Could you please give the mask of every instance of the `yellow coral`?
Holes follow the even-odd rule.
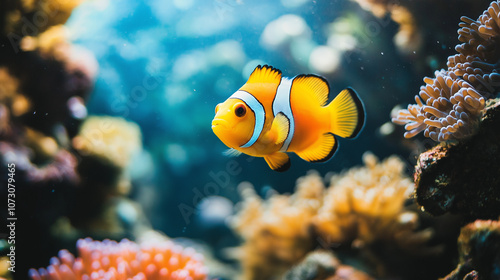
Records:
[[[239,257],[241,260],[244,272],[244,279],[271,279],[278,276],[292,266],[300,262],[303,257],[317,246],[328,248],[332,245],[345,245],[362,246],[377,241],[388,241],[411,253],[436,253],[435,249],[423,246],[432,236],[432,230],[415,231],[418,225],[417,213],[404,210],[404,203],[413,190],[413,182],[403,173],[404,163],[396,157],[391,157],[380,163],[374,155],[366,154],[363,159],[366,167],[353,168],[343,173],[331,176],[331,186],[326,188],[318,173],[312,172],[298,180],[296,193],[289,195],[274,195],[263,201],[247,183],[241,186],[243,200],[242,207],[234,218],[232,225],[245,241],[241,248]]]
[[[140,129],[137,124],[130,122],[118,117],[100,116],[93,116],[86,119],[80,130],[79,134],[73,139],[73,145],[82,155],[93,155],[111,162],[115,165],[122,168],[126,167],[129,163],[133,155],[140,151],[142,147],[141,134]]]
[[[18,80],[9,73],[8,69],[4,67],[0,67],[0,103],[6,105],[10,112],[14,116],[19,116],[27,112],[31,105],[27,98],[18,91],[19,85]]]
[[[279,195],[274,195],[267,201],[263,201],[255,192],[249,183],[240,184],[241,194],[245,199],[238,216],[234,218],[232,224],[235,230],[242,235],[246,242],[241,249],[241,254],[239,258],[243,260],[244,279],[268,279],[277,273],[282,273],[299,260],[309,251],[313,249],[314,241],[311,237],[307,221],[310,221],[320,207],[324,187],[322,183],[317,181],[320,177],[313,175],[309,178],[305,178],[299,183],[297,192],[293,196]]]

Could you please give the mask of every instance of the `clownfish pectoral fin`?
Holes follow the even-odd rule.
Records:
[[[248,83],[271,83],[278,84],[280,83],[282,74],[281,71],[273,67],[266,65],[262,65],[264,66],[258,65],[254,70],[250,76],[247,82]]]
[[[293,91],[308,95],[314,98],[320,106],[324,106],[328,100],[329,90],[329,86],[327,81],[323,78],[316,75],[311,74],[307,75],[299,75],[294,78],[293,83]]]
[[[333,156],[336,151],[338,147],[338,143],[336,140],[334,135],[330,133],[326,133],[321,135],[318,140],[306,149],[299,152],[296,152],[298,156],[305,160],[309,162],[324,162],[328,160]]]
[[[278,145],[284,142],[288,135],[290,128],[290,124],[289,119],[281,112],[277,114],[272,123],[270,131],[276,135],[275,142]]]
[[[243,153],[235,149],[231,148],[229,149],[224,151],[223,154],[224,155],[230,157],[237,157]]]
[[[275,153],[265,156],[264,158],[267,163],[272,170],[280,172],[283,172],[289,169],[290,165],[290,161],[289,157],[286,153],[280,152],[275,152]]]
[[[351,88],[347,88],[340,92],[327,107],[332,113],[332,122],[330,131],[336,135],[345,138],[352,138],[356,137],[364,126],[365,118],[365,110],[362,102],[355,91]]]

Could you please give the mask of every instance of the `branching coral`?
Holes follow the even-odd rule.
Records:
[[[376,242],[388,242],[410,254],[435,254],[443,248],[425,246],[432,236],[432,230],[416,231],[418,224],[418,217],[415,212],[404,211],[404,203],[413,190],[411,181],[403,173],[404,163],[395,157],[390,158],[381,163],[371,153],[364,156],[365,167],[354,168],[344,173],[332,177],[330,187],[326,188],[317,173],[312,173],[298,180],[297,191],[292,195],[274,195],[265,201],[259,198],[251,188],[245,187],[242,193],[244,199],[242,208],[234,219],[233,226],[245,241],[239,252],[245,279],[272,279],[302,259],[305,255],[316,247],[331,249],[341,246],[367,248]]]
[[[498,1],[494,1],[486,11],[475,21],[466,17],[461,18],[459,33],[459,40],[464,43],[456,46],[457,54],[448,58],[448,70],[435,71],[435,78],[424,78],[425,85],[420,88],[419,96],[415,96],[416,104],[410,104],[407,109],[401,110],[392,119],[394,123],[405,125],[406,132],[405,137],[410,138],[423,131],[425,136],[437,141],[442,141],[467,138],[477,131],[478,122],[485,105],[485,99],[493,97],[500,88],[500,77],[498,64],[500,60],[498,49],[500,37],[500,9]]]
[[[77,241],[78,257],[76,258],[66,250],[61,250],[57,258],[53,256],[47,269],[42,268],[38,270],[32,269],[28,273],[32,280],[69,279],[136,279],[184,279],[201,280],[207,278],[207,269],[203,264],[203,256],[197,253],[191,248],[184,248],[169,241],[161,240],[154,240],[140,245],[125,239],[118,243],[110,240],[96,241],[89,238]]]

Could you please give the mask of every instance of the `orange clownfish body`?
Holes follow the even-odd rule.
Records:
[[[290,161],[287,152],[293,152],[303,159],[310,162],[324,162],[331,158],[337,149],[338,145],[335,135],[346,138],[355,138],[364,126],[365,114],[363,104],[354,90],[350,88],[344,90],[331,102],[327,105],[329,90],[328,82],[324,78],[314,75],[299,75],[293,78],[282,77],[281,71],[269,66],[265,65],[256,67],[246,83],[224,102],[216,106],[216,114],[212,122],[212,130],[224,144],[231,148],[234,153],[244,153],[251,156],[264,157],[271,169],[278,171],[285,171],[290,167]]]

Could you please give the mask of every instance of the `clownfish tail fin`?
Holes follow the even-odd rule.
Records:
[[[348,87],[339,93],[331,103],[327,107],[332,113],[332,119],[330,131],[334,134],[344,138],[355,138],[363,128],[365,121],[365,111],[363,103],[356,92],[352,88]]]

